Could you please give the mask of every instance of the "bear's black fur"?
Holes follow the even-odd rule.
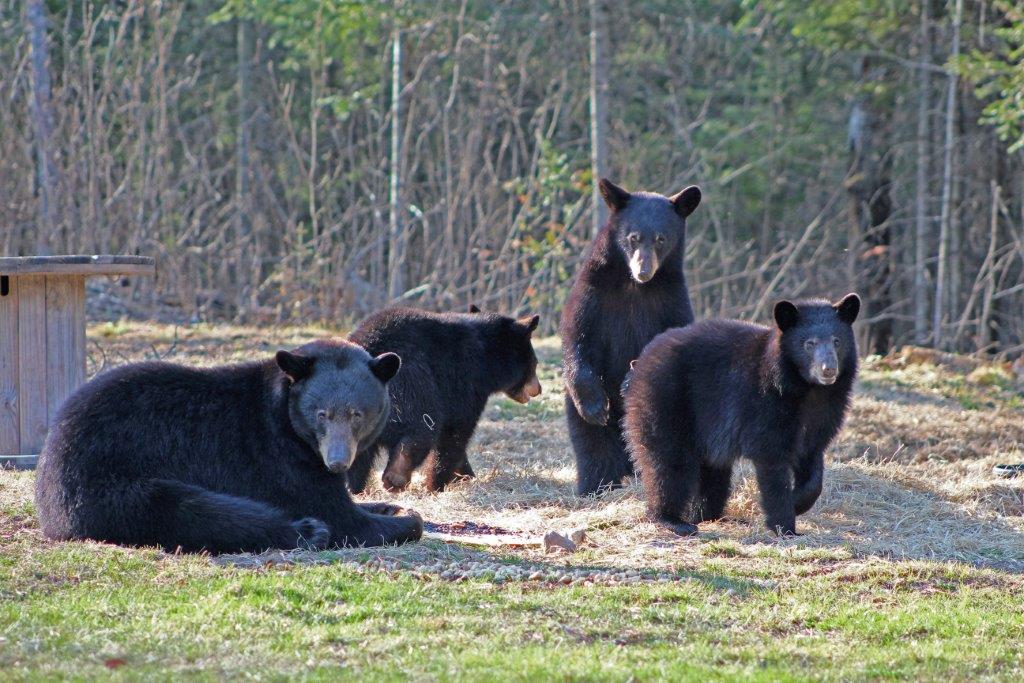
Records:
[[[631,361],[638,357],[647,343],[663,330],[690,324],[694,318],[683,272],[686,218],[698,205],[702,195],[697,187],[689,187],[670,198],[647,192],[629,193],[603,178],[599,187],[610,209],[610,218],[595,239],[579,269],[563,313],[561,323],[566,394],[565,406],[570,436],[575,453],[577,472],[576,492],[581,496],[619,485],[623,477],[632,473],[632,465],[626,453],[620,425],[622,410],[620,387]]]
[[[408,308],[393,308],[371,315],[348,337],[364,347],[372,353],[396,352],[403,358],[403,370],[389,386],[393,414],[382,434],[371,447],[361,450],[348,474],[351,491],[363,492],[372,463],[382,448],[389,454],[382,480],[386,489],[395,491],[408,487],[413,471],[428,459],[425,486],[432,491],[440,491],[457,476],[470,478],[474,475],[465,451],[490,395],[501,392],[524,404],[542,391],[536,375],[537,361],[530,338],[538,323],[538,315],[521,319],[480,312],[474,305],[468,313],[434,313]]]
[[[775,308],[775,328],[732,320],[712,320],[665,332],[652,340],[635,364],[626,393],[624,427],[630,453],[638,467],[651,520],[682,535],[696,534],[699,521],[721,518],[729,496],[732,468],[736,458],[745,457],[754,462],[767,528],[781,534],[795,534],[795,517],[810,509],[822,491],[823,453],[842,425],[858,368],[853,327],[861,300],[852,293],[835,305],[823,300],[778,303]]]
[[[156,361],[127,365],[102,374],[76,391],[63,405],[48,436],[37,467],[36,502],[43,532],[49,539],[91,539],[134,546],[157,545],[169,550],[225,552],[397,543],[420,539],[423,523],[415,514],[395,516],[401,509],[382,503],[357,506],[347,491],[344,470],[359,447],[375,439],[388,417],[389,405],[386,384],[398,370],[401,361],[394,353],[373,358],[362,348],[343,340],[314,342],[264,361],[198,369]]]

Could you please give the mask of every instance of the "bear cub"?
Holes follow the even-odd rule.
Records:
[[[386,451],[389,457],[381,479],[388,491],[402,491],[409,485],[414,470],[426,462],[426,489],[438,492],[457,477],[474,477],[465,452],[490,395],[501,392],[523,404],[542,392],[536,373],[537,360],[530,337],[540,321],[537,315],[520,319],[478,311],[474,305],[468,313],[435,313],[409,308],[394,308],[375,313],[362,322],[348,338],[373,353],[396,352],[403,358],[403,370],[389,386],[393,414],[379,437],[359,452],[348,474],[350,489],[356,493],[364,491],[370,470],[380,450]]]
[[[158,545],[170,551],[256,552],[271,548],[291,549],[400,543],[420,539],[423,523],[415,513],[400,516],[401,508],[383,503],[356,504],[347,491],[344,473],[358,449],[374,440],[389,416],[388,383],[400,368],[400,358],[393,353],[372,357],[362,348],[343,340],[320,340],[263,361],[201,368],[158,362],[130,364],[99,375],[72,394],[60,410],[43,448],[37,471],[36,501],[43,533],[52,540],[89,539],[134,546]]]
[[[742,456],[754,463],[767,528],[781,535],[796,535],[795,518],[812,507],[822,490],[824,452],[843,424],[857,370],[857,354],[852,326],[861,307],[857,294],[849,294],[835,305],[823,300],[779,301],[774,308],[775,327],[732,320],[711,320],[665,332],[654,339],[635,363],[625,395],[624,426],[630,453],[640,471],[650,520],[681,535],[696,535],[698,522],[721,518],[728,500],[733,463]]]
[[[629,192],[602,178],[598,187],[611,212],[607,222],[597,235],[580,266],[562,314],[561,327],[566,395],[565,406],[568,429],[576,460],[576,493],[586,495],[621,485],[622,478],[633,473],[621,431],[622,405],[620,387],[631,363],[659,332],[693,323],[694,316],[683,271],[686,219],[701,202],[701,191],[693,185],[670,197],[648,192]]]

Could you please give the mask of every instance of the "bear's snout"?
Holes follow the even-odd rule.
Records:
[[[830,385],[836,383],[838,376],[838,359],[834,350],[823,345],[819,345],[815,352],[811,368],[811,376],[813,380],[822,385]]]
[[[329,423],[323,435],[319,441],[319,447],[320,453],[326,467],[331,473],[338,474],[346,472],[350,466],[356,454],[357,446],[351,427],[347,422],[339,421],[334,421]]]
[[[518,389],[507,393],[508,396],[520,404],[527,404],[531,398],[538,396],[542,393],[542,387],[535,373]]]
[[[638,283],[644,284],[650,281],[654,276],[659,266],[657,253],[652,249],[639,248],[635,250],[630,260],[630,270],[633,277]]]

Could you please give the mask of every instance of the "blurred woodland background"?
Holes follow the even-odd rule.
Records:
[[[655,0],[627,3],[598,0],[443,0],[392,2],[325,0],[231,0],[219,2],[0,0],[0,252],[8,256],[53,253],[136,253],[158,257],[159,278],[122,288],[141,314],[172,311],[184,320],[228,319],[261,323],[329,321],[341,324],[396,300],[440,310],[478,304],[491,310],[541,312],[547,331],[553,331],[571,276],[594,230],[593,178],[603,173],[626,187],[671,193],[698,183],[706,199],[690,221],[687,269],[697,315],[766,318],[775,297],[860,292],[868,299],[863,350],[880,353],[905,342],[1017,356],[1024,350],[1024,14],[1020,0]]]

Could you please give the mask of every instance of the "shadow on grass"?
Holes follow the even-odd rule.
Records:
[[[506,585],[535,590],[567,589],[579,587],[585,579],[601,588],[618,587],[684,586],[690,582],[713,590],[742,596],[774,589],[770,583],[711,570],[687,569],[672,571],[657,571],[627,563],[599,564],[586,561],[567,565],[565,555],[555,559],[527,559],[508,553],[427,539],[418,543],[395,547],[361,548],[344,548],[313,552],[293,551],[289,552],[271,551],[259,554],[233,554],[210,557],[214,564],[239,568],[258,569],[276,566],[318,566],[338,564],[356,568],[365,574],[409,575],[419,579],[440,581],[448,583],[481,582],[499,586]],[[488,567],[480,574],[461,578],[447,576],[446,571],[462,572],[459,568],[473,569],[473,562]],[[501,571],[522,570],[520,574],[541,575],[537,578],[503,578]],[[562,583],[557,577],[570,575],[581,577],[576,583]]]
[[[950,561],[1024,575],[1024,533],[999,515],[974,511],[923,487],[909,478],[900,481],[869,473],[857,465],[837,465],[826,472],[826,491],[811,512],[797,519],[797,528],[803,535],[797,538],[774,540],[781,546],[829,549],[848,547],[855,555],[880,557],[895,560]],[[745,545],[773,542],[773,538],[760,531],[761,519],[758,515],[741,521],[758,527],[757,533],[731,538]]]

